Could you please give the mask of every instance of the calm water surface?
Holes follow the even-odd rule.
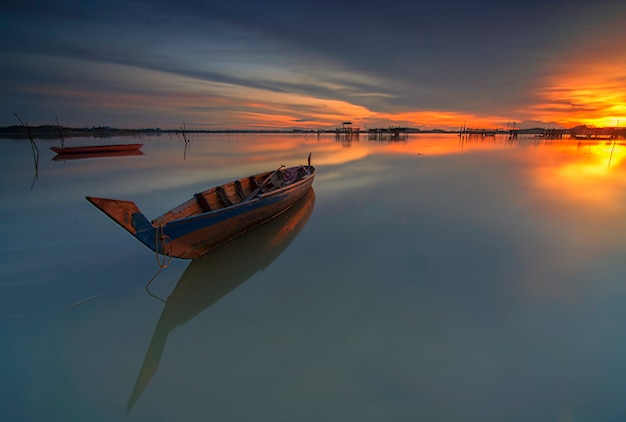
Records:
[[[545,142],[531,138],[508,143],[507,138],[461,139],[455,135],[411,135],[406,142],[338,141],[331,135],[194,135],[187,150],[181,140],[166,136],[143,138],[143,155],[54,161],[50,148],[59,142],[37,140],[41,153],[37,173],[28,141],[0,141],[0,336],[0,420],[7,421],[350,421],[618,421],[626,416],[623,392],[626,388],[626,283],[626,149],[622,145]],[[86,195],[134,200],[150,220],[203,189],[231,179],[284,165],[303,164],[309,151],[318,170],[313,194],[293,212],[194,261],[176,260],[161,272],[154,255],[84,199]],[[67,144],[137,142],[133,137],[101,141],[71,138]]]

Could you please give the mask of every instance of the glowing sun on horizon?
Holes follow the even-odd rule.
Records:
[[[532,109],[538,119],[549,121],[557,121],[566,126],[586,125],[600,127],[613,127],[626,125],[626,51],[614,47],[626,43],[626,33],[618,26],[595,38],[581,41],[560,58],[557,62],[550,66],[549,75],[543,82],[543,86],[538,93],[545,102]]]

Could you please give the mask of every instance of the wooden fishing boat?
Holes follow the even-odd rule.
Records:
[[[200,314],[258,273],[272,264],[289,246],[303,229],[313,212],[315,201],[314,189],[310,189],[306,194],[285,212],[273,219],[252,229],[196,259],[192,260],[167,298],[154,332],[127,406],[127,412],[130,411],[157,371],[170,333],[178,327],[182,326]]]
[[[308,164],[287,168],[283,166],[273,171],[269,171],[243,178],[197,193],[190,199],[151,221],[147,219],[134,202],[129,201],[91,197],[86,198],[146,246],[157,253],[169,257],[192,259],[201,256],[209,250],[257,225],[275,217],[288,209],[311,188],[315,174],[315,169],[310,163],[310,154]]]
[[[116,151],[102,152],[80,153],[68,153],[70,154],[63,153],[55,155],[52,159],[52,161],[60,161],[75,160],[93,158],[116,157],[139,156],[144,155],[143,151],[135,150],[130,150],[126,151]]]
[[[140,149],[144,144],[110,144],[108,145],[91,145],[87,146],[65,147],[49,147],[52,151],[58,154],[80,154],[99,153],[108,152],[131,151],[136,151]]]

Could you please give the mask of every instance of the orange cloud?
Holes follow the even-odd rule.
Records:
[[[601,127],[617,126],[621,122],[626,124],[626,50],[615,47],[626,43],[626,36],[622,28],[612,28],[601,34],[591,33],[588,39],[580,40],[573,48],[562,55],[549,69],[549,75],[541,84],[538,95],[545,101],[531,109],[537,120],[556,121],[568,127],[584,124]]]

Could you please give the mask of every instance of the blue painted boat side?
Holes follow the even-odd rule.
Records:
[[[137,212],[132,215],[131,225],[136,229],[135,233],[130,233],[135,237],[151,250],[157,252],[156,247],[157,246],[156,237],[157,230],[154,228],[143,214],[139,212]]]
[[[311,187],[313,176],[278,192],[273,192],[254,200],[245,202],[226,208],[170,222],[163,227],[163,235],[171,239],[171,255],[186,258],[196,257],[212,247],[278,215],[285,211],[305,194]],[[154,238],[152,238],[146,241],[152,242]]]
[[[278,192],[273,192],[254,200],[240,203],[227,208],[220,209],[170,222],[164,228],[164,232],[173,239],[197,230],[202,227],[215,224],[247,214],[259,209],[263,209],[288,200],[294,201],[298,198],[291,198],[297,190],[303,191],[300,195],[295,194],[299,199],[310,186],[313,181],[306,179],[301,183],[295,184]]]
[[[202,228],[211,226],[249,214],[257,210],[266,208],[278,203],[283,202],[289,195],[282,194],[256,201],[251,201],[246,204],[239,204],[235,206],[198,215],[175,221],[168,224],[164,227],[164,231],[170,238],[175,239],[196,231]]]

